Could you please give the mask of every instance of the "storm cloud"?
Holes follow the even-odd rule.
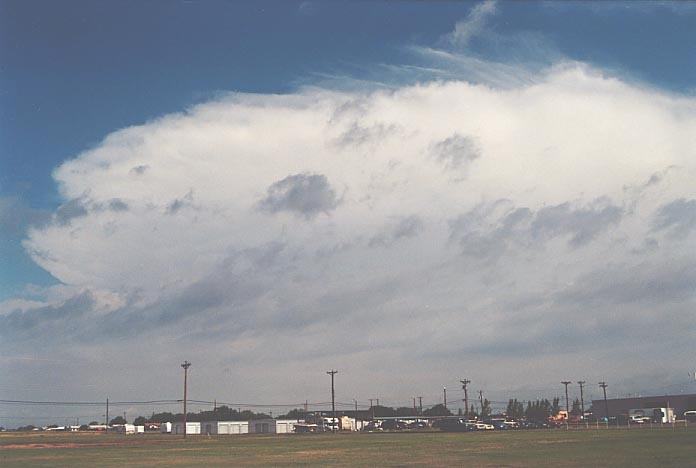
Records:
[[[666,336],[681,344],[693,334],[694,249],[694,162],[683,156],[691,151],[696,118],[693,97],[676,96],[634,85],[580,64],[566,64],[538,73],[532,81],[503,87],[459,81],[435,81],[385,90],[341,91],[313,88],[282,95],[230,95],[130,128],[63,163],[54,173],[63,204],[53,215],[54,222],[31,226],[22,244],[35,262],[61,282],[58,286],[29,288],[0,306],[0,346],[5,354],[24,356],[35,352],[38,343],[68,359],[80,358],[99,376],[99,359],[109,359],[134,381],[151,383],[149,388],[178,388],[178,359],[194,360],[193,392],[203,400],[230,391],[253,400],[273,399],[272,382],[285,384],[288,395],[316,395],[316,370],[336,366],[346,378],[344,394],[405,398],[393,383],[406,374],[411,388],[429,381],[437,393],[462,367],[501,388],[540,381],[557,383],[559,374],[589,375],[598,364],[626,380],[635,376],[635,336],[655,360],[641,365],[658,371],[679,372],[682,365],[663,344]],[[651,335],[660,314],[679,327]],[[114,377],[108,387],[126,392],[130,387]],[[39,372],[21,371],[19,378],[34,382]],[[64,382],[66,388],[79,390],[76,382]],[[125,349],[144,357],[135,362]],[[233,369],[224,381],[220,369]]]

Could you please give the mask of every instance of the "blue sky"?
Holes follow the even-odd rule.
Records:
[[[234,300],[205,293],[216,289],[213,272],[270,245],[283,245],[290,266],[289,244],[317,245],[318,257],[354,248],[385,247],[384,261],[405,277],[387,279],[386,271],[366,295],[376,308],[393,305],[389,291],[413,287],[411,273],[386,251],[401,240],[433,234],[429,244],[461,245],[462,253],[434,253],[423,275],[456,274],[445,261],[502,241],[512,257],[536,242],[567,235],[570,246],[584,248],[621,226],[607,246],[626,238],[626,258],[616,259],[603,273],[580,268],[567,284],[505,299],[505,304],[527,304],[547,298],[584,326],[602,318],[580,319],[578,294],[607,295],[607,304],[620,300],[599,287],[606,274],[625,287],[669,285],[674,264],[667,261],[689,251],[693,193],[676,190],[671,199],[654,198],[654,218],[626,221],[640,188],[652,174],[662,181],[675,176],[672,167],[688,167],[674,142],[659,162],[642,155],[628,162],[621,160],[632,149],[630,129],[612,120],[589,139],[626,132],[626,146],[608,139],[607,152],[592,157],[620,162],[605,169],[631,175],[605,183],[582,172],[588,183],[562,194],[558,189],[527,197],[546,183],[548,163],[528,163],[537,180],[522,181],[514,193],[492,193],[483,186],[457,198],[457,211],[419,209],[441,187],[422,181],[422,197],[409,198],[413,209],[383,208],[384,233],[369,232],[377,222],[366,215],[351,225],[337,213],[352,200],[378,200],[373,190],[384,168],[368,166],[383,157],[396,168],[399,150],[362,163],[366,185],[330,172],[344,163],[291,166],[272,180],[259,176],[258,187],[244,194],[263,216],[290,216],[280,228],[271,222],[228,234],[239,242],[228,245],[211,219],[209,237],[172,240],[173,246],[227,259],[224,265],[197,260],[151,272],[141,289],[123,278],[148,268],[139,264],[136,255],[111,258],[121,247],[100,238],[80,238],[90,220],[115,232],[130,232],[129,243],[165,229],[196,229],[201,218],[193,215],[188,224],[146,226],[116,217],[134,209],[136,192],[171,215],[187,208],[220,210],[230,193],[199,199],[208,181],[154,180],[152,194],[99,177],[97,160],[112,168],[120,161],[132,161],[135,174],[148,173],[172,142],[195,145],[197,129],[181,142],[174,135],[155,151],[148,146],[127,157],[121,153],[170,129],[167,122],[186,111],[195,122],[225,106],[258,115],[253,95],[271,111],[251,126],[256,139],[292,143],[265,126],[278,115],[301,115],[306,102],[326,103],[339,116],[344,96],[372,96],[365,101],[382,103],[381,91],[394,98],[393,109],[406,104],[398,99],[434,83],[462,83],[478,92],[466,99],[486,123],[491,116],[475,102],[490,99],[489,107],[542,86],[550,96],[527,104],[531,108],[586,92],[589,103],[601,91],[616,97],[597,100],[598,111],[619,102],[645,102],[645,112],[663,108],[682,125],[675,129],[660,120],[655,142],[679,139],[691,123],[696,76],[696,9],[693,4],[672,2],[382,2],[2,1],[0,7],[0,301],[6,301],[4,316],[40,324],[45,311],[84,306],[87,320],[107,320],[116,330],[136,323],[177,341],[183,333],[165,320],[167,307],[184,309],[204,297],[209,316],[225,317]],[[463,171],[455,179],[508,183],[505,174],[478,174],[476,165],[500,146],[487,140],[485,128],[475,126],[424,146],[448,167]],[[352,144],[357,156],[383,150],[366,142],[418,125],[390,119],[384,115],[358,118],[342,135],[322,134],[338,156]],[[495,198],[509,202],[508,212],[530,217],[529,244],[515,246],[503,231],[464,228],[494,215],[500,207]],[[209,162],[203,146],[166,157],[173,167],[184,159],[226,173],[260,174],[275,163],[257,163],[268,155],[254,146],[243,150],[258,157],[239,166]],[[304,330],[316,318],[286,310],[273,326]],[[332,269],[336,282],[362,291],[347,272],[366,267],[346,260],[340,274]],[[351,288],[328,287],[310,308],[350,296]],[[650,259],[636,260],[635,252],[669,244],[677,235],[681,243]],[[530,343],[509,343],[501,350],[483,342],[477,352],[516,353]],[[548,329],[537,336],[567,336],[566,344],[583,345],[574,332]],[[667,304],[688,303],[694,299],[675,284]],[[140,136],[124,147],[114,144],[115,132],[124,129]],[[262,300],[244,313],[262,320],[270,314]],[[571,173],[581,158],[580,147],[568,150],[566,166]],[[236,324],[245,339],[257,339],[258,326]],[[463,303],[428,303],[445,316]],[[626,313],[651,306],[650,297],[624,306]],[[313,263],[305,265],[308,278],[330,267]],[[514,121],[513,102],[494,121]],[[638,272],[651,261],[655,262],[655,277],[642,277]],[[550,137],[540,148],[559,148],[564,140]],[[276,265],[258,272],[261,279],[285,269]],[[689,329],[682,312],[674,310],[674,323]],[[240,225],[257,223],[247,207]],[[489,263],[498,267],[511,260],[503,254]],[[83,272],[70,258],[95,265]],[[279,228],[277,239],[256,234]],[[537,265],[561,268],[545,256]],[[432,117],[465,119],[465,114],[448,117],[433,110]],[[296,104],[280,104],[275,95],[282,94]],[[11,341],[30,332],[19,326]],[[538,317],[551,312],[534,309],[527,317]],[[441,92],[468,96],[469,90],[447,90]],[[586,253],[571,262],[591,261],[592,254]],[[246,183],[229,174],[229,186]],[[483,308],[487,292],[472,302]],[[255,235],[266,240],[264,245],[249,243]],[[553,131],[541,127],[534,139]],[[311,157],[275,154],[278,159]],[[559,134],[572,134],[571,121]],[[216,246],[201,247],[210,239],[218,239]],[[283,302],[287,290],[273,292]],[[170,279],[166,269],[182,273]],[[224,116],[221,128],[232,128]],[[339,232],[329,243],[327,232]],[[662,228],[667,240],[656,239]],[[500,155],[501,168],[510,162]],[[687,263],[676,271],[690,271]]]

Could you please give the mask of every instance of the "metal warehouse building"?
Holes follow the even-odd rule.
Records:
[[[624,398],[614,399],[607,399],[607,404],[610,417],[628,414],[630,409],[654,408],[673,408],[676,419],[684,419],[684,411],[696,410],[696,394],[681,394],[679,395],[672,395],[641,397]],[[607,416],[605,410],[605,404],[603,399],[592,400],[592,405],[593,413],[599,418],[603,418]]]
[[[201,433],[213,435],[220,434],[245,434],[249,433],[249,421],[207,421],[201,423]]]
[[[186,434],[201,434],[201,427],[199,422],[186,422]],[[184,434],[184,422],[175,422],[172,426],[172,434],[178,435],[180,434]]]

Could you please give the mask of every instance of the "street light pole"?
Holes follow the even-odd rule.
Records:
[[[607,399],[606,392],[607,385],[606,382],[602,381],[603,382],[599,382],[599,386],[603,389],[603,394],[605,406],[605,411],[607,422],[607,427],[609,427],[609,412]]]
[[[183,408],[183,435],[185,439],[187,435],[187,375],[188,369],[191,365],[191,363],[187,361],[183,361],[185,362],[180,365],[184,370],[184,385]]]

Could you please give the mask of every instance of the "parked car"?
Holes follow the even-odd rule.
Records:
[[[415,421],[408,424],[407,428],[410,429],[414,430],[427,428],[427,423],[424,421]]]
[[[432,426],[446,432],[466,432],[476,430],[474,425],[468,423],[462,419],[458,418],[449,418],[436,421]]]
[[[493,430],[496,428],[491,424],[490,424],[482,422],[479,422],[475,424],[476,430]]]
[[[387,419],[381,422],[381,429],[384,430],[402,430],[406,428],[406,424],[402,421],[393,419]]]

